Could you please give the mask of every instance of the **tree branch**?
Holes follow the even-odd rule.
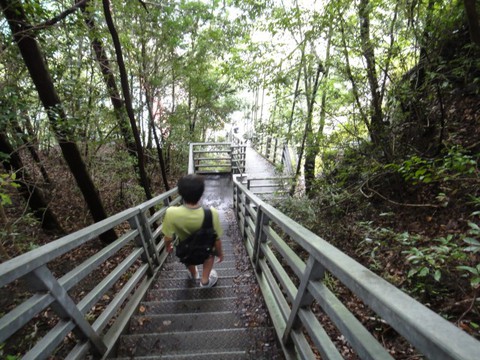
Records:
[[[56,16],[55,17],[40,24],[34,26],[29,30],[39,30],[47,28],[54,25],[60,21],[64,19],[69,15],[73,13],[81,7],[85,5],[89,0],[79,0],[75,5]]]
[[[143,6],[147,13],[149,13],[145,2],[141,0],[138,0],[142,6]]]
[[[413,207],[427,207],[438,208],[442,207],[440,205],[428,204],[420,204],[400,203],[395,201],[388,198],[376,191],[368,187],[367,182],[366,182],[359,187],[360,192],[366,197],[371,199],[372,195],[368,195],[363,192],[362,187],[365,186],[367,190],[383,199],[384,200],[390,203],[398,206]]]

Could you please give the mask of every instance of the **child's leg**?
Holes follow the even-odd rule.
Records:
[[[196,279],[197,277],[197,270],[195,265],[188,265],[187,268],[190,273],[192,277],[192,279]]]
[[[203,266],[202,276],[201,281],[203,284],[207,284],[209,281],[209,279],[210,273],[213,267],[214,263],[215,256],[212,255],[204,261]]]

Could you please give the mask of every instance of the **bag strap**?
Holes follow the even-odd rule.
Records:
[[[212,213],[211,209],[207,208],[204,208],[204,218],[202,226],[202,228],[206,229],[213,228],[213,224]]]

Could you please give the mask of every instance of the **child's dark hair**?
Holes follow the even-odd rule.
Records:
[[[178,191],[185,203],[191,204],[195,204],[199,201],[203,194],[205,186],[204,178],[202,176],[193,174],[188,175],[184,176],[178,181]]]

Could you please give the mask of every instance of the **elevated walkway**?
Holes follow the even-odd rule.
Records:
[[[479,359],[480,342],[346,255],[266,202],[251,181],[256,170],[271,166],[240,144],[210,143],[190,145],[189,171],[207,174],[207,187],[203,200],[204,205],[218,207],[224,229],[225,261],[217,266],[220,278],[215,289],[200,289],[188,280],[186,271],[166,250],[162,235],[162,220],[167,208],[182,204],[176,188],[145,202],[6,262],[0,265],[0,288],[4,294],[15,287],[22,296],[14,299],[4,296],[0,325],[0,352],[8,355],[17,341],[29,341],[34,333],[35,338],[23,359],[149,359],[343,359],[347,352],[349,358],[386,360],[395,358],[376,329],[376,322],[398,334],[398,340],[411,350],[414,358],[468,360]],[[349,308],[337,291],[340,286],[353,294],[370,315],[368,323],[362,322]],[[99,235],[114,229],[119,238],[110,244],[102,244],[98,239]],[[83,256],[81,264],[71,264],[72,253]],[[269,196],[278,196],[278,189]],[[267,308],[268,317],[261,312]]]

